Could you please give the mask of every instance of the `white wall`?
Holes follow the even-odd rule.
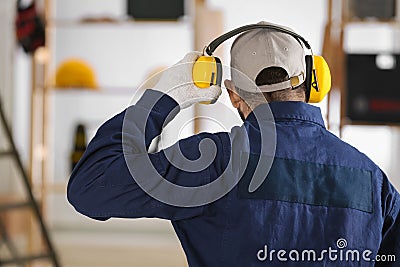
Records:
[[[392,130],[391,147],[387,150],[392,152],[390,153],[391,157],[390,163],[388,171],[387,171],[392,181],[396,187],[399,192],[400,190],[400,174],[399,170],[400,156],[400,127],[396,127],[398,128]]]
[[[208,0],[210,7],[216,8],[224,10],[225,24],[225,29],[228,30],[247,24],[256,23],[260,21],[266,21],[286,26],[291,28],[309,41],[315,53],[320,53],[322,46],[323,28],[327,13],[326,8],[327,0],[305,0],[301,1],[291,0],[282,0],[278,2],[273,0],[250,0],[245,2],[241,1],[217,0]],[[232,40],[226,42],[226,46],[230,47]]]
[[[13,101],[14,97],[13,86],[13,66],[14,32],[14,24],[15,4],[15,0],[2,0],[0,3],[0,36],[1,40],[0,45],[0,90],[1,104],[3,109],[6,114],[7,119],[11,128],[13,125],[14,105]],[[14,174],[12,162],[9,158],[0,158],[0,192],[9,192],[10,190],[14,190],[15,186],[14,178]],[[0,150],[4,150],[9,148],[9,144],[5,142],[6,140],[4,133],[4,128],[0,126]]]

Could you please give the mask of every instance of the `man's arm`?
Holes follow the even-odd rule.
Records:
[[[72,173],[68,186],[68,199],[78,212],[95,219],[104,220],[113,217],[135,218],[140,217],[155,217],[176,220],[197,216],[202,213],[203,207],[181,208],[165,204],[153,198],[141,189],[129,170],[129,160],[140,160],[144,157],[149,159],[152,164],[148,166],[139,165],[140,171],[147,173],[146,179],[155,178],[150,176],[159,174],[172,183],[187,187],[200,186],[208,183],[219,174],[209,170],[219,170],[229,156],[224,156],[224,146],[230,143],[227,133],[216,134],[200,134],[180,141],[178,146],[185,157],[192,161],[200,157],[199,144],[204,138],[212,139],[217,148],[215,159],[209,167],[197,172],[184,171],[172,164],[166,155],[166,150],[153,154],[148,154],[147,150],[152,139],[161,133],[163,124],[167,117],[171,120],[176,113],[177,104],[172,98],[157,91],[148,90],[138,102],[102,125],[88,146],[87,150]],[[143,119],[144,114],[148,114],[145,132],[142,131]],[[151,108],[147,106],[159,98],[159,101]],[[147,169],[155,167],[156,173]],[[176,153],[174,151],[170,153],[174,158]],[[132,167],[136,167],[134,161]]]
[[[219,175],[218,171],[226,158],[223,148],[230,145],[229,138],[226,133],[218,134],[200,134],[181,141],[172,147],[154,154],[148,153],[149,146],[154,137],[159,135],[164,125],[174,118],[181,108],[185,108],[199,101],[215,101],[221,93],[221,87],[213,86],[207,89],[201,89],[194,86],[192,79],[192,72],[193,64],[200,54],[195,52],[186,55],[184,59],[165,71],[156,85],[154,90],[147,90],[139,101],[102,125],[88,146],[86,151],[74,170],[69,181],[67,193],[68,199],[78,212],[95,219],[104,220],[113,217],[135,218],[140,217],[156,217],[174,220],[178,220],[197,216],[202,213],[203,206],[183,208],[167,204],[152,197],[143,190],[146,187],[156,191],[160,189],[160,184],[166,180],[170,183],[185,187],[201,186],[208,183]],[[197,171],[187,170],[187,164],[197,160],[202,156],[198,146],[205,138],[212,140],[216,148],[216,154],[211,162],[206,166]],[[178,166],[172,162],[175,158],[184,165]],[[179,192],[172,195],[171,200],[180,196]],[[170,191],[161,192],[168,195]]]

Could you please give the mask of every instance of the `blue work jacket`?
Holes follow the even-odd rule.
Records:
[[[98,130],[72,174],[68,186],[68,199],[77,211],[93,219],[106,220],[112,217],[126,218],[153,217],[170,220],[185,252],[190,267],[274,266],[400,266],[400,197],[381,169],[366,156],[328,131],[325,127],[319,108],[302,102],[274,102],[258,106],[247,118],[241,127],[233,127],[230,132],[212,133],[201,133],[182,140],[170,148],[154,153],[147,153],[151,141],[161,133],[164,123],[172,119],[179,110],[177,103],[170,97],[154,90],[147,90],[139,101],[103,124]],[[146,158],[150,161],[156,172],[169,182],[186,187],[204,186],[222,177],[228,181],[235,181],[233,188],[215,201],[195,206],[179,206],[158,200],[141,189],[132,173],[144,173]],[[215,156],[205,168],[195,171],[183,170],[171,162],[178,150],[189,160],[194,161],[201,156],[199,143],[206,138],[214,143]],[[272,157],[272,164],[255,190],[248,190],[258,164],[266,162]],[[273,129],[267,127],[264,133],[267,149],[260,148],[263,125],[271,125],[271,121],[260,119],[254,114],[264,114],[271,110],[273,115]],[[136,163],[132,171],[126,158]],[[152,178],[153,172],[149,172],[144,180]],[[243,154],[248,161],[242,165]]]

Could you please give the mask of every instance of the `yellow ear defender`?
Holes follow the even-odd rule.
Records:
[[[313,55],[313,70],[311,87],[310,96],[308,102],[311,103],[320,103],[329,92],[331,88],[331,75],[329,67],[325,59],[321,56]]]
[[[221,85],[222,73],[221,61],[217,57],[213,57],[212,54],[219,45],[228,39],[236,35],[249,30],[264,28],[279,31],[290,35],[297,39],[301,43],[309,50],[311,51],[311,55],[305,55],[306,69],[306,77],[305,81],[306,93],[306,101],[312,103],[317,103],[321,102],[331,89],[331,75],[328,65],[322,56],[313,55],[311,47],[307,41],[303,37],[292,31],[273,24],[250,24],[238,28],[224,34],[214,40],[204,49],[208,56],[204,55],[198,58],[194,64],[192,73],[194,84],[200,88],[207,88],[212,85]]]
[[[222,69],[221,62],[218,57],[208,56],[200,56],[197,60],[193,67],[193,80],[195,85],[200,88],[207,88],[213,85],[221,85],[222,75]]]

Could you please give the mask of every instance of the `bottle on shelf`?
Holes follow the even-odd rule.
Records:
[[[86,140],[86,133],[85,126],[82,124],[78,124],[76,127],[74,138],[74,143],[73,150],[71,154],[71,171],[73,170],[81,158],[87,147]]]

